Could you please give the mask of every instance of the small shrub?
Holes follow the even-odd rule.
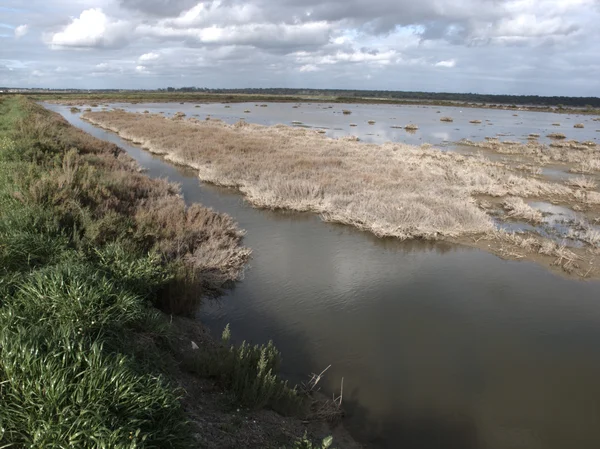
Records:
[[[580,123],[576,124],[575,123],[574,128],[580,129],[583,129],[584,128],[584,124]]]
[[[370,125],[372,125],[376,123],[374,120],[369,120],[367,123]]]
[[[453,119],[450,117],[442,117],[441,116],[440,121],[445,122],[453,122]]]
[[[480,124],[483,122],[480,120],[472,120],[468,123],[475,124]]]
[[[344,110],[341,112],[345,115],[349,115],[352,114],[352,111],[350,110]]]
[[[409,130],[417,130],[420,128],[415,124],[409,124],[405,126],[404,129]]]

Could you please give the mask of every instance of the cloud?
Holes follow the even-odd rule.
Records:
[[[61,31],[51,35],[48,43],[52,49],[81,48],[106,48],[117,47],[126,43],[128,32],[128,26],[126,22],[122,20],[114,20],[110,18],[99,8],[94,8],[83,11],[78,18],[73,18],[70,24]]]
[[[313,72],[323,70],[313,64],[304,64],[306,65],[302,65],[299,69],[300,72]]]
[[[15,70],[0,70],[0,85],[43,84],[50,86],[105,87],[158,87],[194,84],[209,87],[269,86],[370,88],[374,89],[433,90],[594,95],[600,91],[600,81],[593,76],[600,68],[600,27],[600,0],[418,0],[213,0],[29,0],[26,8],[17,0],[7,0],[11,13],[2,20],[11,37],[25,31],[40,30],[44,39],[13,39],[3,47],[0,64]],[[31,77],[34,70],[44,74],[43,79]],[[48,47],[62,52],[48,52]]]
[[[20,25],[15,28],[14,31],[14,35],[16,39],[18,39],[24,36],[28,33],[29,29],[29,26],[26,24],[22,25]]]
[[[150,52],[144,54],[139,57],[139,61],[143,62],[144,61],[152,61],[156,60],[160,58],[160,56],[158,53]]]
[[[443,60],[436,63],[435,66],[437,67],[452,68],[456,66],[456,60],[452,59],[450,60]]]

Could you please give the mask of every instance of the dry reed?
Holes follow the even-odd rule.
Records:
[[[391,143],[381,145],[357,143],[351,139],[330,139],[310,130],[279,125],[268,127],[240,122],[232,126],[216,120],[197,123],[173,120],[159,116],[112,111],[86,113],[85,118],[91,122],[117,132],[123,137],[139,143],[153,152],[165,155],[167,159],[196,168],[201,179],[220,185],[236,187],[256,206],[275,209],[279,208],[317,212],[326,220],[349,224],[381,236],[434,239],[489,232],[495,228],[488,214],[478,208],[474,197],[481,194],[495,196],[546,196],[573,197],[573,191],[566,186],[518,176],[508,170],[501,164],[489,161],[479,156],[466,156],[430,148]]]

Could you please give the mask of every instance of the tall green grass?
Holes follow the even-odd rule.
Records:
[[[0,447],[154,448],[190,448],[192,437],[178,398],[182,394],[158,371],[133,356],[134,352],[151,351],[140,337],[142,332],[158,339],[166,336],[164,322],[151,306],[161,289],[174,278],[173,268],[156,252],[127,241],[118,232],[99,244],[89,237],[91,224],[100,217],[95,204],[78,201],[86,196],[81,183],[76,186],[77,171],[73,163],[79,156],[78,152],[34,132],[19,134],[19,120],[28,115],[28,105],[19,99],[3,99],[0,105],[0,257]]]

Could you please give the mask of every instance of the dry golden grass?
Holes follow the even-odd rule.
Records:
[[[518,197],[508,197],[502,204],[503,208],[507,211],[507,215],[512,218],[524,220],[535,223],[541,222],[543,218],[541,212],[533,208],[523,201],[523,199]]]
[[[555,141],[547,145],[530,139],[527,143],[511,142],[506,141],[502,142],[495,138],[486,138],[486,140],[481,142],[475,142],[467,140],[460,141],[462,144],[486,149],[502,154],[530,157],[536,165],[541,166],[551,163],[560,163],[568,165],[567,170],[577,173],[592,173],[600,170],[600,152],[595,149],[595,145],[589,145],[589,142],[565,141]]]
[[[480,124],[483,122],[480,120],[470,120],[469,123],[474,124]]]
[[[419,127],[415,124],[409,124],[405,126],[404,129],[409,130],[415,130],[415,131],[419,129]]]
[[[345,115],[349,115],[352,114],[352,111],[350,110],[344,110],[341,112]]]
[[[157,116],[114,111],[88,113],[83,116],[91,122],[117,132],[123,137],[139,143],[155,153],[164,154],[167,159],[196,168],[201,179],[217,184],[239,188],[253,205],[274,209],[279,208],[317,212],[326,220],[349,224],[381,236],[432,239],[490,232],[495,228],[489,216],[479,208],[475,199],[476,195],[573,198],[574,193],[569,187],[516,175],[501,164],[476,156],[468,156],[397,143],[379,145],[358,143],[349,139],[329,139],[311,130],[280,125],[268,127],[240,122],[232,126],[219,121],[201,122],[179,121]]]
[[[576,124],[575,123],[574,128],[582,129],[584,128],[584,124],[580,123]]]
[[[453,122],[453,119],[450,117],[442,117],[441,116],[440,121],[445,122]]]

